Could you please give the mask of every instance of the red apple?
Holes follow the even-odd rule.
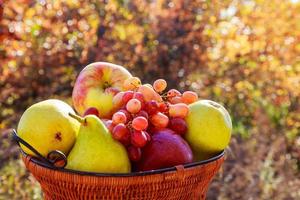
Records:
[[[137,163],[136,168],[137,166],[138,171],[142,171],[160,169],[162,168],[173,167],[177,165],[187,164],[193,161],[193,156],[192,151],[187,142],[180,136],[173,131],[165,128],[158,131],[152,134],[152,138],[150,142],[142,149],[142,155],[141,160]]]
[[[87,108],[94,107],[99,111],[99,116],[102,118],[110,118],[112,114],[113,107],[112,98],[118,91],[122,91],[123,86],[123,82],[127,79],[132,76],[124,67],[117,65],[109,63],[103,62],[95,62],[85,67],[80,73],[75,83],[72,96],[73,104],[77,112],[82,115]]]

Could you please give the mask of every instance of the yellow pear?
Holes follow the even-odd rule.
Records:
[[[232,124],[230,116],[226,109],[220,104],[210,100],[201,100],[196,102],[189,105],[189,113],[186,119],[187,124],[188,128],[185,138],[190,145],[192,149],[196,160],[202,160],[207,159],[213,156],[226,148],[230,140],[232,128]]]
[[[69,116],[69,113],[74,113],[73,109],[66,103],[62,101],[54,99],[50,99],[35,104],[28,108],[23,114],[19,122],[17,130],[19,136],[33,147],[41,154],[46,157],[48,153],[54,150],[59,150],[66,154],[69,152],[75,142],[77,133],[80,125],[78,121]],[[27,154],[34,155],[34,153],[23,145],[20,146]]]
[[[91,172],[106,173],[129,173],[131,169],[130,162],[125,147],[120,143],[112,138],[111,134],[101,120],[97,117],[93,115],[88,115],[83,118],[76,115],[70,115],[82,123],[81,124],[76,142],[70,153],[67,158],[68,162],[66,168],[74,170]]]

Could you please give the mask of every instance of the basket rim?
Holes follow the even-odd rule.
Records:
[[[168,172],[172,172],[176,171],[178,166],[171,167],[154,170],[143,171],[139,172],[123,173],[102,173],[90,172],[80,171],[63,168],[53,168],[35,158],[31,156],[30,155],[29,162],[30,161],[37,165],[48,169],[62,172],[72,174],[88,176],[107,177],[122,177],[143,176],[156,174],[159,174]],[[195,167],[207,164],[215,161],[224,157],[225,151],[226,150],[222,150],[222,151],[213,157],[210,158],[205,160],[190,163],[182,165],[178,165],[184,167],[184,169],[189,168]],[[28,154],[23,155],[24,156],[29,156]]]

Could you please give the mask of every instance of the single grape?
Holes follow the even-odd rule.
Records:
[[[99,117],[99,110],[98,112],[97,108],[93,107],[90,107],[84,112],[83,116],[90,115],[94,115],[98,117]]]
[[[143,94],[140,92],[135,92],[133,96],[134,99],[138,99],[140,102],[144,102],[145,100]]]
[[[163,113],[167,113],[168,111],[168,104],[165,102],[160,102],[162,103],[158,103],[158,110]]]
[[[127,79],[126,79],[123,84],[123,89],[126,90],[134,90],[140,86],[141,84],[141,80],[137,77],[131,77]]]
[[[129,146],[127,149],[128,155],[130,160],[134,162],[136,162],[140,160],[142,155],[142,153],[141,149],[134,146]]]
[[[196,102],[198,100],[198,96],[197,93],[191,91],[187,91],[183,93],[182,96],[182,102],[186,104],[190,104]]]
[[[138,92],[135,92],[133,97],[134,99],[138,99],[141,103],[141,109],[144,109],[145,105],[145,100],[142,93]]]
[[[158,105],[157,101],[153,100],[146,102],[145,107],[146,108],[144,108],[147,113],[151,115],[156,113],[157,111],[158,113]]]
[[[175,117],[177,118],[173,118],[170,120],[169,127],[178,134],[181,135],[185,134],[187,130],[187,125],[185,120],[181,118]]]
[[[122,100],[123,104],[125,104],[130,100],[133,98],[134,92],[132,91],[128,91],[124,92],[124,94]]]
[[[133,131],[131,135],[131,141],[132,145],[136,146],[134,147],[139,147],[141,148],[145,146],[147,142],[147,137],[144,131]]]
[[[149,117],[147,112],[143,110],[142,110],[135,115],[136,117],[141,116],[147,119],[149,118],[147,117]]]
[[[155,127],[159,128],[163,128],[167,127],[169,122],[169,118],[164,114],[160,112],[157,112],[157,113],[151,116],[150,117],[150,121]]]
[[[117,140],[120,140],[124,138],[125,136],[126,138],[126,135],[130,133],[128,129],[125,125],[126,124],[119,123],[121,124],[117,124],[113,129],[112,133],[112,137]]]
[[[125,109],[121,109],[117,112],[123,112],[126,116],[127,121],[131,121],[132,119],[132,115],[126,110],[126,106]]]
[[[159,102],[163,101],[162,100],[161,96],[156,92],[155,92],[153,88],[146,85],[142,85],[138,88],[138,92],[142,93],[144,98],[146,102],[148,101],[155,100]]]
[[[114,113],[112,117],[112,120],[115,125],[121,123],[125,124],[127,122],[127,118],[125,114],[125,113],[119,111],[115,113]]]
[[[126,105],[127,112],[128,110],[129,112],[134,114],[139,112],[141,109],[141,102],[139,100],[135,99],[131,99],[131,101],[130,99]]]
[[[167,94],[168,99],[171,98],[178,96],[181,96],[181,93],[179,91],[175,89],[172,89],[168,91]]]
[[[119,140],[119,142],[121,142],[124,146],[128,146],[131,145],[131,135],[129,130],[124,137]]]
[[[163,79],[159,79],[157,80],[153,83],[153,87],[155,91],[159,93],[163,92],[166,88],[167,86],[167,82]]]
[[[139,117],[134,118],[132,121],[132,126],[135,130],[139,131],[146,130],[148,126],[148,120],[144,117],[139,116]]]
[[[168,101],[172,104],[182,103],[183,101],[182,102],[182,97],[178,96],[174,96],[176,97],[169,98]]]
[[[108,120],[104,121],[105,126],[106,126],[111,133],[112,133],[114,126],[113,122],[111,121],[113,120]]]
[[[189,109],[187,105],[183,103],[180,103],[176,104],[171,104],[169,107],[169,116],[172,117],[176,117],[185,118],[187,115],[189,111]]]
[[[126,92],[120,92],[118,93],[114,96],[112,100],[113,106],[116,110],[117,109],[123,106],[124,105],[123,100],[122,100],[125,93]]]

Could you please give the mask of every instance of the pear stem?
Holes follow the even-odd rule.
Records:
[[[69,116],[70,116],[75,119],[82,124],[86,124],[86,119],[83,118],[75,114],[69,113],[68,112]]]

